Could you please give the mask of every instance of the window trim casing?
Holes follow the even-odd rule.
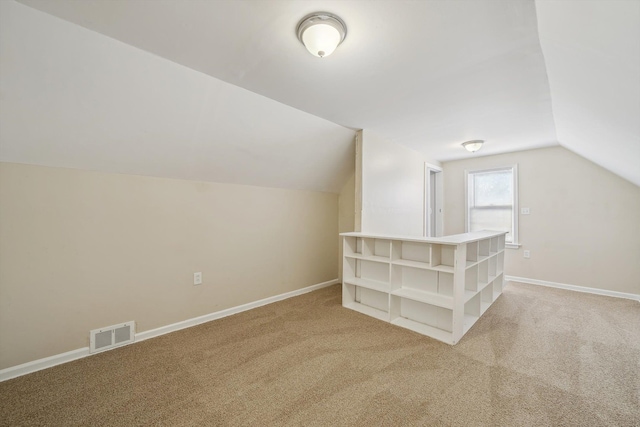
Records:
[[[469,174],[485,172],[492,172],[508,170],[512,170],[513,188],[513,238],[513,242],[505,245],[507,248],[516,249],[520,247],[519,236],[518,230],[519,208],[518,163],[510,165],[483,169],[477,169],[469,170],[465,169],[464,174],[464,194],[465,216],[465,232],[469,232],[469,222],[470,218],[469,213]]]

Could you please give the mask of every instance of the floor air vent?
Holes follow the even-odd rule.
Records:
[[[135,337],[135,321],[124,323],[103,328],[90,331],[90,353],[94,353],[107,350],[126,344],[133,342]]]

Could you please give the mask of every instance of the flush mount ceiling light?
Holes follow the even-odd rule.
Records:
[[[316,12],[304,17],[298,25],[296,30],[298,38],[312,55],[321,58],[330,55],[345,38],[347,30],[344,21],[336,15],[326,12]]]
[[[472,141],[467,141],[463,143],[462,144],[463,147],[470,152],[475,152],[479,150],[482,146],[484,142],[483,140],[470,140]]]

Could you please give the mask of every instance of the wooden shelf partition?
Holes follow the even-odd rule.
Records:
[[[436,238],[417,238],[359,233],[343,233],[343,306],[358,312],[431,337],[449,344],[456,344],[501,294],[504,284],[504,262],[505,232],[483,231]]]

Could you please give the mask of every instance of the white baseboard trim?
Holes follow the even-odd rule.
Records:
[[[335,279],[330,281],[325,282],[282,294],[223,310],[176,323],[140,333],[136,333],[135,340],[137,342],[152,338],[169,333],[225,317],[245,311],[262,306],[303,294],[339,283],[339,279]]]
[[[635,300],[640,302],[640,295],[607,290],[600,289],[553,282],[505,275],[505,280],[549,287],[580,292],[606,296],[613,297]]]
[[[255,308],[300,295],[336,284],[341,282],[338,278],[332,280],[285,293],[216,312],[179,322],[151,330],[138,333],[135,334],[135,341],[129,345],[165,334],[225,317]],[[0,382],[48,368],[92,355],[89,351],[89,347],[82,348],[59,354],[18,365],[0,370]]]
[[[86,357],[90,355],[89,347],[82,348],[63,353],[40,359],[4,369],[0,371],[0,382],[41,370],[65,363]]]

